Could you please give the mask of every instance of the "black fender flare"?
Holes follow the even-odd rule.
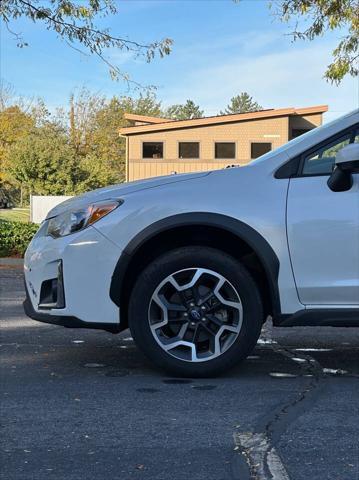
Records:
[[[245,223],[232,217],[217,213],[195,212],[178,214],[157,221],[145,228],[134,237],[128,244],[123,251],[117,263],[112,277],[110,289],[110,296],[113,302],[119,306],[119,292],[121,292],[123,284],[125,280],[127,268],[138,250],[149,240],[161,233],[176,228],[186,226],[206,226],[219,228],[227,231],[235,235],[240,239],[248,244],[256,254],[262,263],[268,282],[273,309],[273,315],[276,316],[281,314],[279,291],[278,286],[279,260],[276,254],[270,245],[264,237],[254,229]]]

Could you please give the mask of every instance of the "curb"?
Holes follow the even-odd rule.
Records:
[[[0,258],[0,265],[3,266],[23,266],[24,262],[24,259],[22,258],[6,257],[2,257],[4,258]]]

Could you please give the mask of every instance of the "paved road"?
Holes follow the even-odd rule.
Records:
[[[272,329],[267,327],[253,355],[244,363],[225,376],[217,379],[196,380],[174,379],[152,369],[133,343],[127,331],[118,336],[99,331],[73,330],[40,324],[25,317],[21,305],[23,295],[22,274],[20,268],[0,266],[1,312],[1,418],[2,424],[0,470],[2,478],[8,480],[101,480],[105,479],[192,480],[266,479],[287,480],[355,480],[359,478],[359,329]]]

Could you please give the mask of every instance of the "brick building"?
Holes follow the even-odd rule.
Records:
[[[218,169],[234,164],[243,165],[271,150],[275,149],[293,138],[322,124],[322,116],[329,108],[325,105],[302,108],[273,109],[241,114],[223,115],[187,120],[174,121],[168,119],[129,114],[125,116],[133,125],[121,129],[119,134],[126,137],[126,180],[129,181],[167,174]]]

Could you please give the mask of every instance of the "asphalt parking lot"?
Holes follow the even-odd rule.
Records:
[[[302,480],[359,480],[359,329],[306,328],[272,329],[268,324],[253,354],[248,360],[223,377],[214,379],[176,379],[153,369],[133,343],[128,331],[118,335],[97,331],[68,329],[38,323],[25,317],[22,310],[23,282],[21,267],[0,266],[1,314],[1,421],[2,425],[0,466],[1,478],[8,480],[150,479],[183,480],[245,480],[249,479]]]

